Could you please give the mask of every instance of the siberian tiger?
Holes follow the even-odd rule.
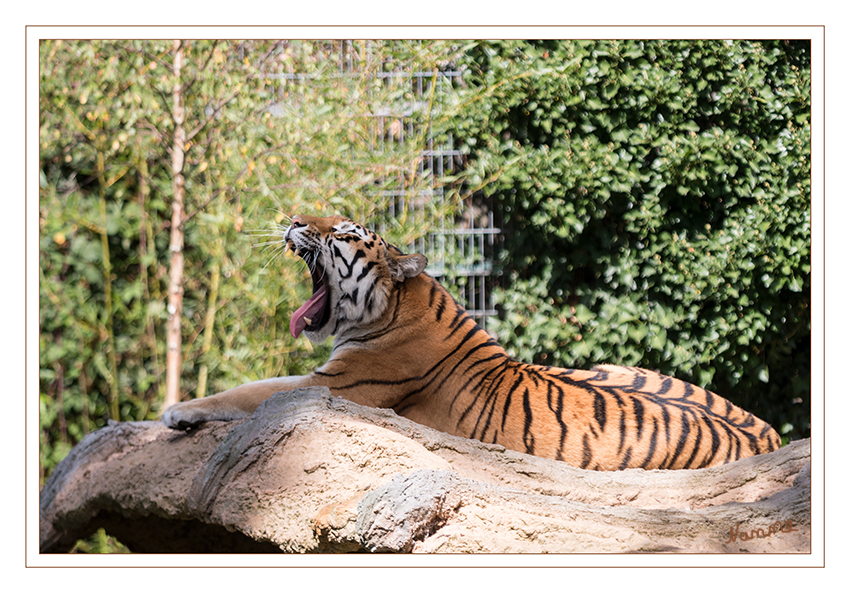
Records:
[[[327,386],[333,394],[367,406],[390,408],[409,419],[447,433],[501,445],[517,451],[563,461],[574,466],[596,470],[700,468],[717,465],[779,448],[780,438],[768,424],[713,393],[680,380],[645,369],[605,365],[587,371],[540,366],[514,361],[468,314],[435,279],[424,272],[428,260],[421,254],[406,255],[381,237],[346,218],[294,216],[284,236],[285,246],[306,261],[312,276],[313,296],[292,315],[289,328],[294,338],[303,333],[314,343],[336,336],[329,361],[309,375],[275,378],[249,383],[207,398],[175,404],[164,411],[163,422],[171,428],[186,429],[208,420],[233,420],[251,415],[261,402],[276,392],[307,386]]]

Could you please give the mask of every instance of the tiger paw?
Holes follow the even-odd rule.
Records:
[[[170,428],[187,431],[205,422],[217,420],[222,421],[238,420],[247,416],[243,411],[213,406],[211,400],[205,399],[177,403],[166,409],[162,416],[162,422]]]
[[[195,402],[181,402],[168,407],[163,414],[161,421],[171,429],[188,430],[200,424],[205,421],[204,414],[195,406],[193,411],[193,406],[189,405]]]

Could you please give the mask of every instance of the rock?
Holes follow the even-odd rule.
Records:
[[[211,422],[185,434],[155,422],[114,423],[86,437],[55,470],[41,493],[40,551],[63,552],[101,526],[135,552],[410,552],[571,553],[675,551],[692,553],[735,552],[806,553],[810,552],[810,441],[798,441],[769,454],[703,470],[594,472],[435,431],[386,410],[363,407],[330,395],[326,388],[310,388],[278,394],[266,401],[251,418],[236,422]]]

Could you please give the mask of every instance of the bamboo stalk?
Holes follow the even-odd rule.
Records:
[[[103,177],[104,165],[103,153],[98,151],[97,162],[100,192],[101,238],[104,280],[105,318],[105,327],[107,335],[107,356],[109,364],[107,378],[109,389],[107,400],[111,419],[119,420],[118,391],[118,378],[113,325],[112,287],[111,279],[112,269],[109,250],[107,226],[106,195]]]
[[[205,396],[207,388],[208,364],[208,353],[211,348],[214,332],[214,327],[220,283],[221,251],[221,242],[219,239],[218,246],[219,253],[216,256],[211,274],[211,281],[206,313],[203,340],[201,351],[201,358],[202,364],[200,368],[196,395],[197,399]]]
[[[68,444],[67,426],[67,422],[64,410],[64,366],[58,361],[54,361],[54,368],[56,375],[56,397],[57,419],[60,436],[60,441],[65,444]],[[60,333],[57,339],[57,344],[61,344],[62,337]]]
[[[81,413],[82,419],[82,429],[84,435],[88,435],[91,429],[90,426],[91,425],[89,409],[88,379],[85,370],[85,365],[80,364],[79,384],[82,395],[82,409]]]
[[[141,213],[141,219],[139,227],[139,248],[140,272],[145,303],[151,303],[150,276],[145,261],[149,251],[148,240],[150,240],[151,249],[155,250],[155,243],[151,228],[150,218],[147,212],[147,202],[149,191],[148,179],[149,175],[147,161],[144,155],[138,155],[137,165],[139,184],[139,201]],[[162,374],[159,359],[159,353],[156,338],[155,323],[150,313],[150,309],[146,307],[145,316],[145,334],[153,363],[153,372],[155,379],[155,393],[158,400],[162,394],[161,390],[164,386],[160,379]],[[159,290],[156,290],[155,298],[160,299]],[[158,288],[158,280],[155,280]]]
[[[166,334],[167,353],[166,362],[166,388],[165,407],[172,405],[180,401],[180,378],[182,365],[181,346],[181,326],[183,305],[184,245],[183,225],[184,221],[184,181],[183,172],[185,141],[183,94],[181,83],[181,71],[183,59],[183,49],[181,40],[174,40],[174,53],[173,73],[174,77],[173,100],[174,137],[172,149],[173,197],[172,202],[170,280],[167,329]]]
[[[279,287],[276,282],[274,285],[274,291],[271,302],[270,308],[267,312],[270,324],[270,339],[269,355],[267,359],[266,377],[272,377],[276,376],[275,367],[280,359],[276,350],[276,331],[277,327],[276,318],[276,312],[279,293]]]

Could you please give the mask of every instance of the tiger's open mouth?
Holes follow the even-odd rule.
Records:
[[[327,322],[330,316],[330,308],[329,287],[325,270],[314,254],[293,248],[294,252],[306,261],[311,272],[313,288],[313,294],[303,305],[294,312],[290,320],[290,333],[296,339],[307,327],[311,331],[316,331],[322,328]],[[311,266],[310,259],[314,260]]]

